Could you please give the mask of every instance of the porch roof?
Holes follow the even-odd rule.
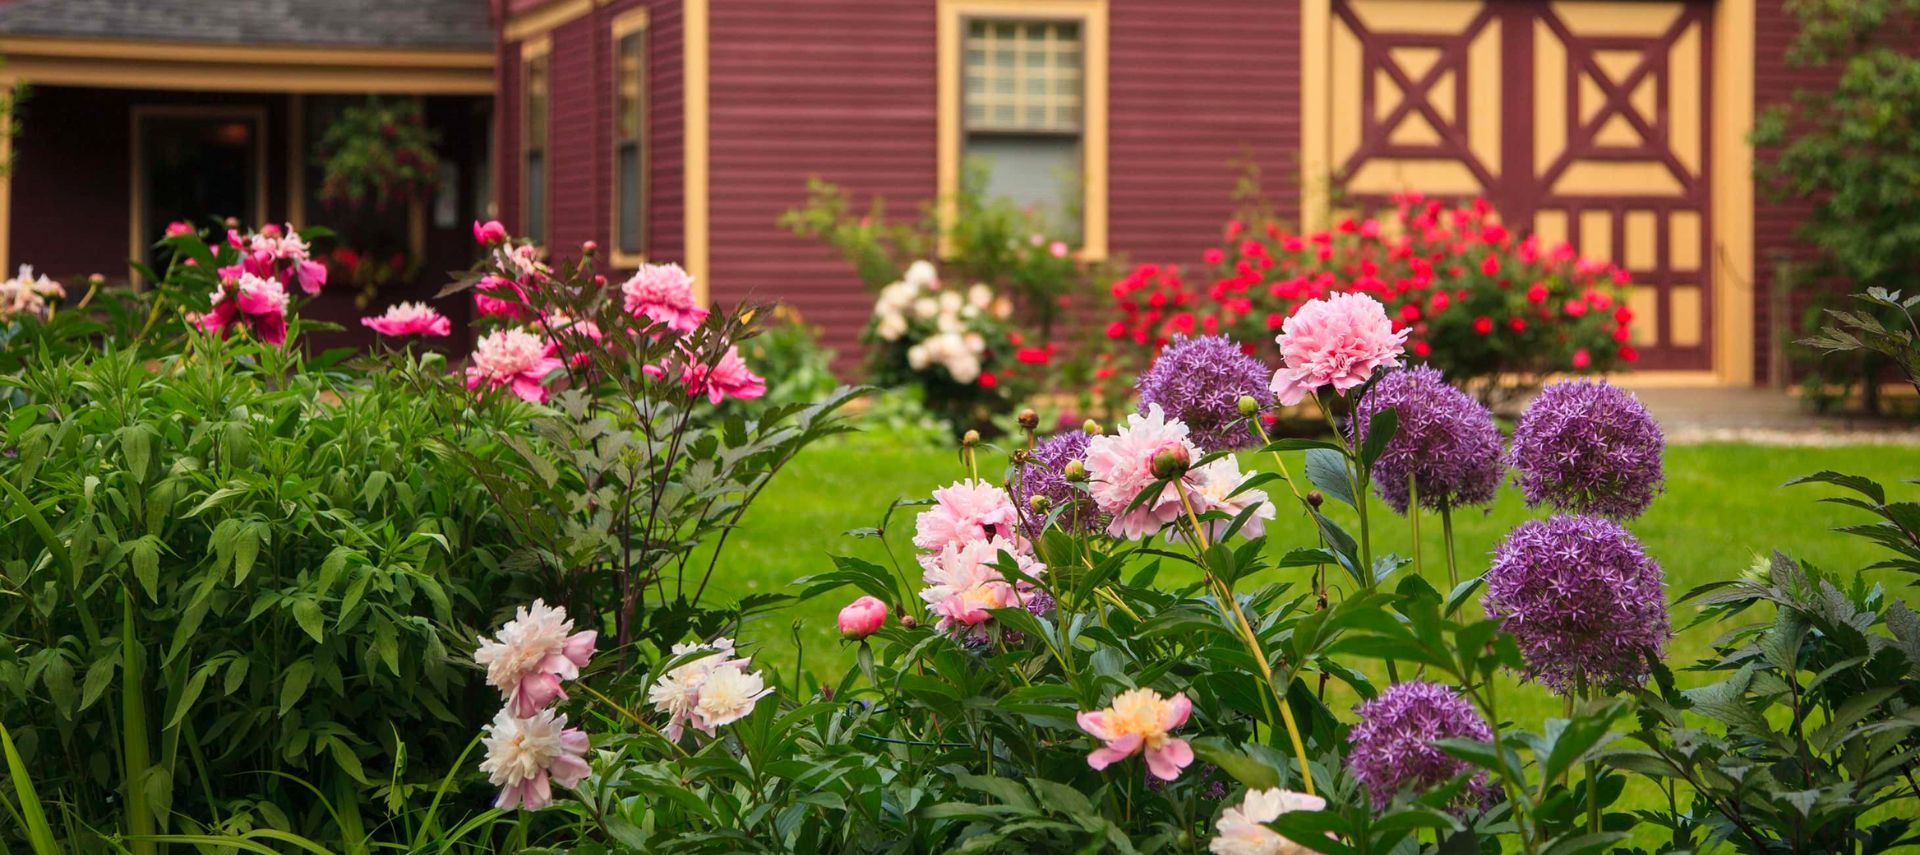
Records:
[[[204,44],[328,46],[470,50],[490,48],[494,41],[487,0],[323,0],[232,0],[215,4],[199,0],[17,0],[0,4],[0,35]]]

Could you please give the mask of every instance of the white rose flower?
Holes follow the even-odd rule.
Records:
[[[931,361],[927,343],[922,343],[911,346],[907,352],[908,362],[911,368],[916,371],[926,370]]]
[[[923,319],[931,319],[940,313],[940,303],[932,297],[920,297],[913,302],[913,311],[916,316]]]
[[[967,299],[972,306],[982,309],[990,307],[994,299],[994,295],[991,289],[984,284],[976,283],[969,289]]]
[[[910,265],[903,277],[903,282],[910,285],[916,290],[937,290],[940,286],[937,270],[931,262],[924,260],[917,260]]]

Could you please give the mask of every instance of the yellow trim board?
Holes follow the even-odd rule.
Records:
[[[23,81],[33,84],[200,91],[297,92],[311,93],[344,92],[484,95],[492,93],[494,57],[490,50],[434,50],[284,46],[217,45],[29,37],[0,37],[0,54],[8,59],[0,71],[0,85]]]
[[[645,64],[651,60],[652,50],[649,43],[650,15],[645,6],[617,14],[611,21],[609,52],[613,62],[614,78],[611,83],[612,115],[616,130],[607,153],[613,162],[611,171],[615,184],[609,198],[608,260],[614,269],[634,269],[647,261],[647,237],[644,230],[650,226],[650,177],[652,154],[649,115],[652,101],[650,89],[651,82]],[[624,252],[620,244],[621,225],[619,193],[619,139],[617,132],[621,106],[620,47],[621,40],[636,33],[641,33],[643,65],[640,70],[640,125],[639,129],[641,222],[640,251],[636,253]]]
[[[709,0],[683,0],[683,82],[684,126],[683,130],[684,248],[684,268],[693,276],[696,299],[703,305],[710,300],[709,263],[709,37]]]
[[[536,8],[509,17],[502,26],[502,39],[507,42],[515,42],[547,33],[557,27],[570,22],[588,13],[593,7],[593,0],[554,0]]]
[[[1755,378],[1754,180],[1748,135],[1754,124],[1755,0],[1717,0],[1714,11],[1712,53],[1712,123],[1710,193],[1713,278],[1713,370],[1722,382],[1732,385],[1752,385]]]
[[[990,17],[1006,19],[1079,20],[1083,32],[1084,92],[1081,166],[1082,172],[1082,258],[1103,260],[1108,254],[1108,112],[1109,22],[1107,0],[939,0],[937,22],[937,202],[943,223],[953,218],[953,200],[960,188],[963,151],[962,83],[963,23],[969,17]]]

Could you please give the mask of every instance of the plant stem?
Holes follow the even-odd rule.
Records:
[[[1311,770],[1299,728],[1285,697],[1277,685],[1271,666],[1257,635],[1232,592],[1225,582],[1209,571],[1202,559],[1201,569],[1213,587],[1216,598],[1220,600],[1223,611],[1230,610],[1230,615],[1260,670],[1272,696],[1298,762],[1306,795],[1316,795]],[[1197,554],[1203,555],[1207,547],[1206,530],[1201,524],[1182,481],[1177,478],[1172,482],[1193,528],[1193,541]]]
[[[1443,499],[1440,504],[1440,514],[1446,557],[1446,562],[1449,586],[1449,593],[1459,585],[1451,516],[1451,502]]]
[[[1409,496],[1408,501],[1408,516],[1411,526],[1412,554],[1415,574],[1424,578],[1420,521],[1419,496],[1416,477],[1410,473],[1408,477]]]
[[[1587,807],[1589,832],[1596,834],[1601,831],[1601,809],[1598,791],[1599,782],[1598,777],[1598,762],[1589,758],[1585,764]],[[1583,704],[1591,700],[1591,693],[1584,673],[1578,680],[1578,693]]]

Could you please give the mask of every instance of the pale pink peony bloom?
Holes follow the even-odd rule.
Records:
[[[507,230],[499,220],[491,220],[483,222],[476,220],[473,224],[473,235],[476,243],[487,245],[503,242],[508,238]]]
[[[468,389],[509,385],[513,393],[524,400],[535,403],[546,403],[550,391],[542,384],[547,376],[564,367],[562,361],[552,356],[552,348],[534,335],[522,329],[503,329],[485,336],[477,343],[466,371]]]
[[[483,743],[488,753],[479,768],[489,776],[489,781],[502,789],[494,804],[503,811],[518,808],[537,811],[553,803],[551,783],[574,788],[592,772],[584,758],[589,746],[589,739],[582,730],[567,727],[567,717],[552,710],[542,710],[531,716],[517,717],[504,707],[486,728]]]
[[[1216,824],[1218,835],[1209,842],[1209,850],[1216,855],[1308,855],[1316,850],[1292,842],[1266,825],[1288,812],[1324,810],[1327,801],[1317,796],[1273,788],[1249,791],[1240,804],[1226,809]]]
[[[762,397],[767,391],[764,378],[753,373],[739,354],[736,346],[729,346],[727,352],[711,366],[701,362],[689,362],[682,376],[691,395],[706,394],[711,404],[719,404],[728,396],[742,401]]]
[[[417,335],[446,336],[450,334],[450,320],[422,302],[402,302],[389,307],[383,315],[363,317],[361,323],[382,335],[391,336]]]
[[[1369,295],[1353,293],[1341,293],[1303,303],[1284,323],[1277,339],[1285,365],[1273,376],[1272,389],[1280,405],[1293,406],[1323,386],[1332,385],[1340,394],[1365,382],[1376,368],[1397,366],[1409,330],[1395,331],[1382,305]]]
[[[1196,505],[1196,513],[1216,511],[1235,518],[1249,507],[1257,509],[1236,534],[1248,538],[1257,538],[1263,535],[1265,521],[1273,519],[1277,513],[1265,491],[1250,489],[1234,493],[1252,474],[1243,474],[1235,457],[1229,454],[1193,470],[1195,484],[1189,497]],[[1232,523],[1230,519],[1205,521],[1209,540],[1216,540],[1225,535]]]
[[[839,611],[837,618],[837,626],[843,637],[852,640],[864,639],[878,631],[884,625],[888,615],[887,605],[877,598],[869,595],[860,597]]]
[[[749,673],[738,667],[723,666],[710,673],[700,688],[690,715],[690,723],[697,729],[709,736],[715,735],[716,728],[736,721],[751,713],[758,700],[772,692],[759,672]]]
[[[558,698],[566,698],[560,681],[576,679],[593,654],[598,633],[594,631],[573,632],[573,622],[562,607],[550,607],[537,598],[531,605],[518,608],[515,617],[502,627],[496,640],[481,638],[474,657],[476,662],[487,667],[488,682],[501,692],[509,710],[519,717],[529,717]]]
[[[919,593],[938,620],[936,628],[955,635],[980,639],[989,637],[985,625],[991,618],[990,609],[1025,607],[1035,593],[1028,582],[1010,583],[997,566],[1001,552],[1011,554],[1016,567],[1028,576],[1037,577],[1046,571],[1045,565],[1032,556],[1024,553],[1015,542],[999,537],[958,544],[950,544],[937,553],[920,556],[926,588]]]
[[[709,311],[697,304],[693,287],[694,278],[676,264],[643,264],[622,287],[626,312],[639,317],[645,317],[680,333],[696,329],[707,317]]]
[[[1107,709],[1077,714],[1077,721],[1083,730],[1105,743],[1089,754],[1088,762],[1093,769],[1101,770],[1136,753],[1143,753],[1150,774],[1163,780],[1173,781],[1195,756],[1186,741],[1172,736],[1171,732],[1184,724],[1191,713],[1191,704],[1183,692],[1166,699],[1150,688],[1137,688],[1118,694]]]
[[[1168,420],[1158,404],[1150,404],[1147,414],[1132,414],[1115,434],[1094,437],[1089,444],[1084,464],[1088,472],[1090,492],[1098,508],[1114,516],[1107,533],[1135,541],[1153,534],[1182,514],[1178,491],[1168,483],[1159,497],[1127,510],[1135,498],[1158,480],[1152,472],[1154,458],[1165,451],[1184,450],[1188,460],[1200,459],[1202,453],[1188,440],[1188,427],[1177,420]],[[1184,477],[1189,485],[1197,482],[1191,472]]]
[[[22,264],[16,277],[0,281],[0,322],[21,314],[44,318],[49,314],[48,301],[64,299],[67,295],[62,285],[44,275],[36,275],[33,266]]]
[[[985,480],[961,480],[932,492],[936,505],[916,516],[914,546],[937,553],[949,546],[959,546],[999,536],[1017,542],[1017,511],[1005,490]]]
[[[737,691],[745,684],[730,677],[723,678],[721,695],[701,710],[701,700],[708,682],[722,671],[741,672],[749,665],[749,657],[735,657],[734,641],[723,637],[708,644],[683,643],[674,646],[671,651],[675,658],[702,652],[710,654],[675,667],[659,677],[649,688],[649,702],[669,719],[662,732],[671,740],[680,740],[688,723],[711,735],[730,706],[738,705],[740,697]]]

